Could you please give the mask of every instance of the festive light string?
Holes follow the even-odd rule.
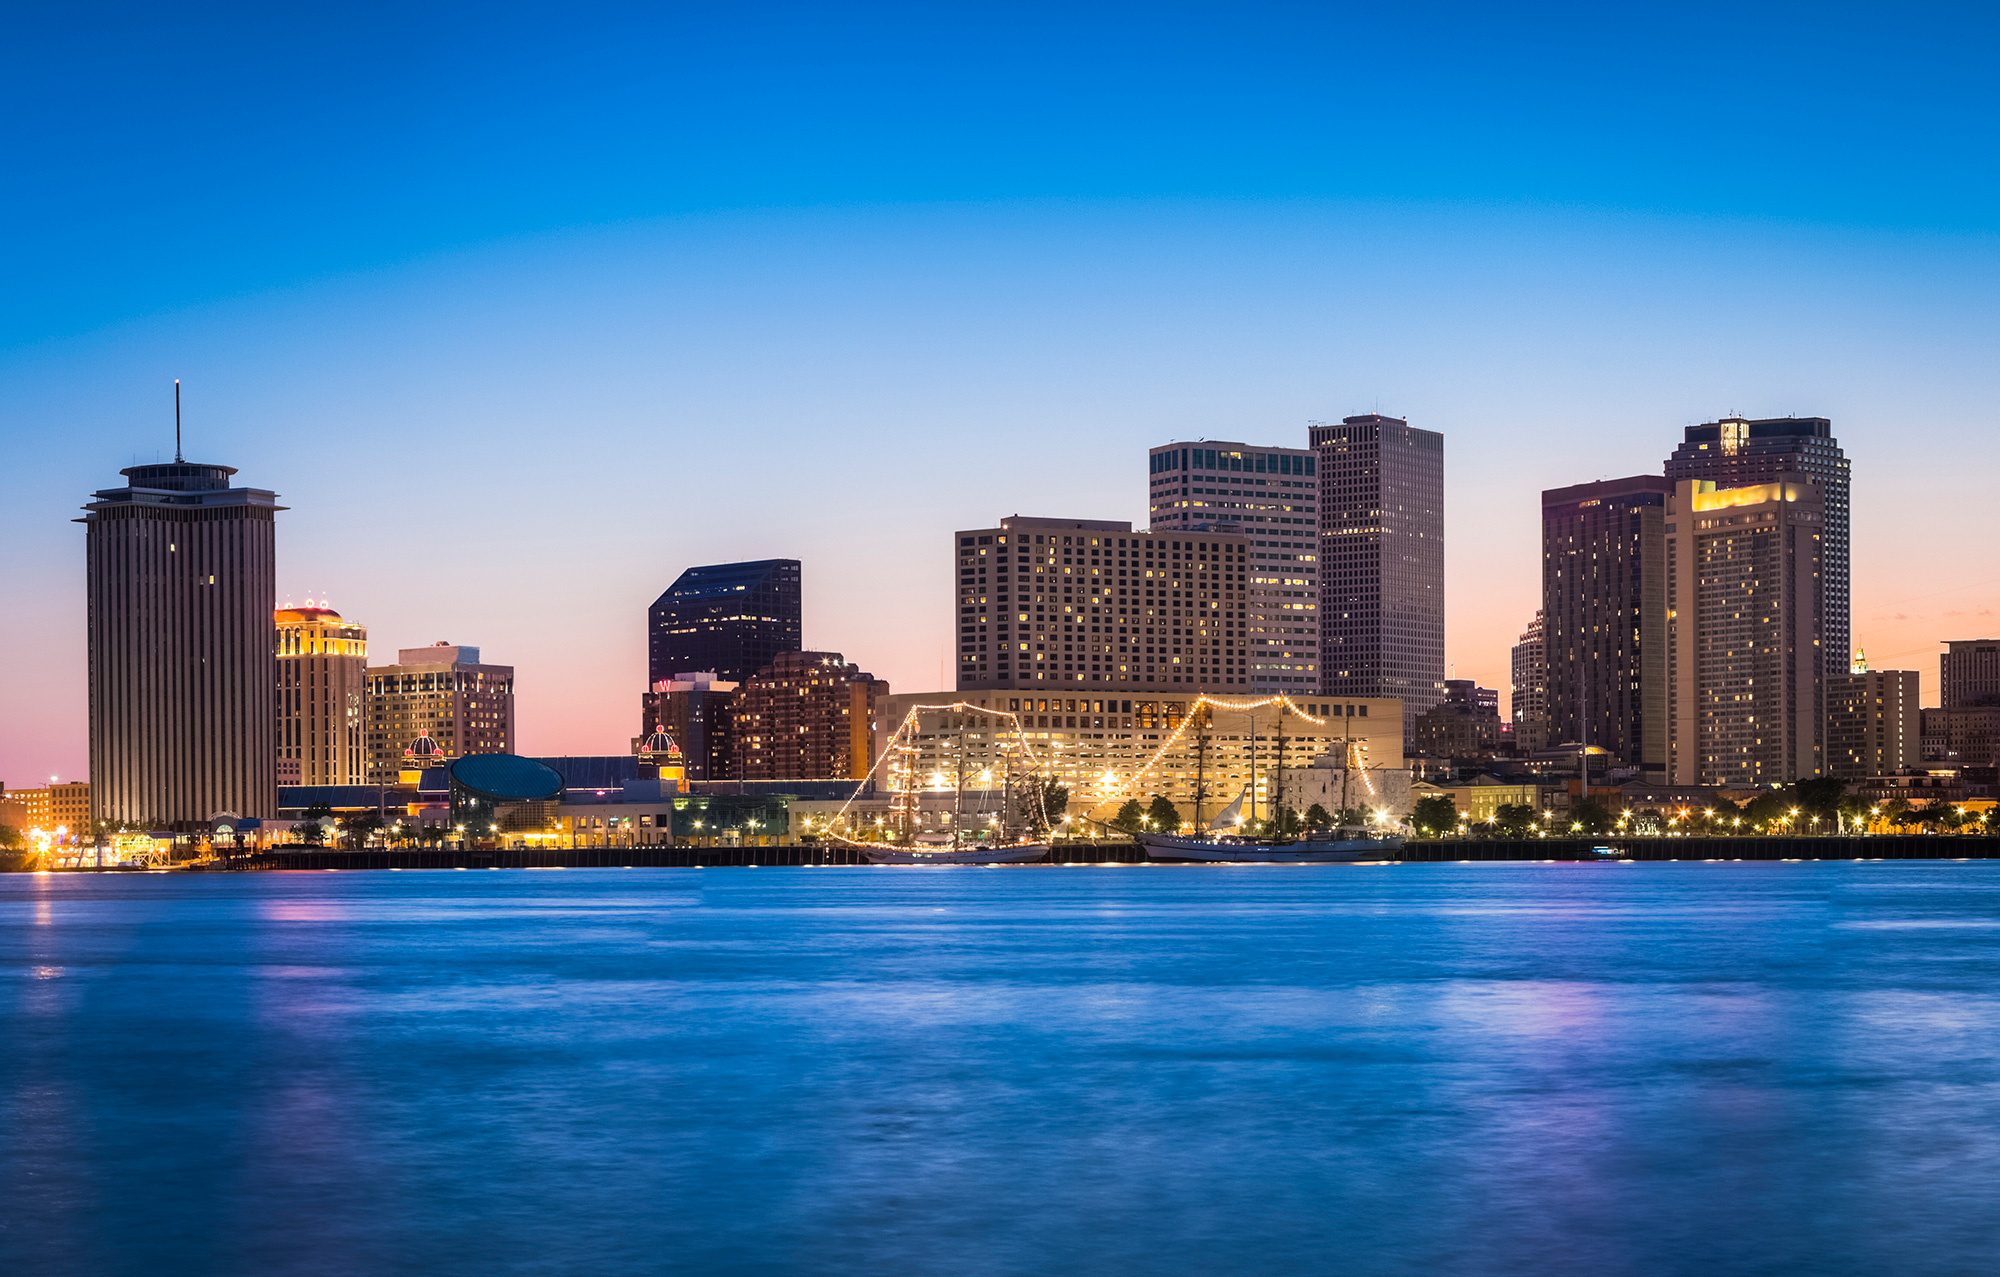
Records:
[[[849,809],[882,766],[896,753],[916,754],[921,751],[913,744],[903,743],[907,734],[912,741],[921,728],[919,714],[925,711],[948,711],[983,714],[1010,721],[1022,752],[1038,770],[1041,764],[1019,723],[1019,715],[1015,712],[992,710],[961,701],[951,704],[913,705],[895,731],[882,755],[829,822],[828,835],[841,842],[859,846],[864,844],[833,831],[834,825],[843,820]],[[1037,782],[1035,788],[1037,808],[1043,828],[1053,828],[1046,809],[1045,787]],[[914,768],[905,765],[907,790],[895,792],[916,794],[920,803],[921,788],[908,782]]]

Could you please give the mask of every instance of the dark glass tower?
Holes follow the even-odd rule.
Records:
[[[1412,734],[1416,717],[1442,700],[1444,675],[1443,488],[1443,434],[1410,427],[1405,420],[1370,414],[1310,428],[1309,439],[1316,452],[1319,488],[1321,692],[1328,697],[1399,698],[1403,703],[1406,740]]]
[[[694,567],[685,571],[649,608],[649,684],[657,684],[683,673],[712,672],[725,681],[742,682],[771,664],[780,653],[801,651],[801,561],[781,559]]]
[[[231,467],[178,462],[125,468],[126,487],[97,491],[86,509],[87,613],[92,818],[194,832],[225,816],[269,819],[277,816],[276,758],[275,493],[230,486]]]
[[[1823,490],[1825,544],[1821,548],[1821,666],[1825,680],[1846,675],[1850,670],[1849,535],[1849,463],[1831,433],[1830,420],[1818,417],[1753,420],[1733,417],[1685,429],[1685,440],[1665,463],[1668,480],[1712,480],[1721,489],[1773,482],[1782,474],[1802,474]]]

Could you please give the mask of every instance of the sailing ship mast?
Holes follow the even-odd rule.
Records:
[[[1203,730],[1202,704],[1198,699],[1191,708],[1196,717],[1195,724],[1197,751],[1197,774],[1194,792],[1195,814],[1195,827],[1198,833],[1206,831],[1202,813],[1202,806],[1207,794],[1205,782],[1205,770],[1206,736]]]

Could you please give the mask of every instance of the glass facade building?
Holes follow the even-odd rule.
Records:
[[[657,685],[683,673],[709,672],[726,681],[742,682],[774,662],[782,654],[802,650],[801,561],[778,559],[693,567],[685,570],[648,610],[649,685]]]

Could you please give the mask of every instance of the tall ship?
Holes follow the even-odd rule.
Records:
[[[964,735],[966,717],[974,712],[1012,720],[1013,715],[959,703],[951,706],[915,706],[893,736],[885,753],[892,793],[890,826],[897,833],[897,842],[857,844],[864,857],[872,863],[890,865],[986,865],[1040,862],[1051,850],[1049,842],[1015,837],[1012,762],[1003,771],[1002,810],[997,827],[967,831],[965,806],[966,754]],[[948,709],[959,716],[955,795],[949,830],[920,830],[919,819],[922,788],[917,772],[917,713],[925,709]]]

